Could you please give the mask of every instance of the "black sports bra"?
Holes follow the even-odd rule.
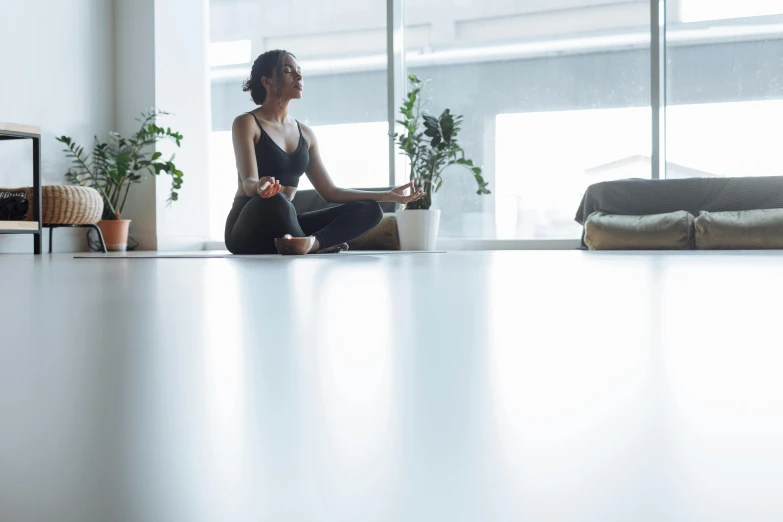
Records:
[[[284,186],[298,187],[299,180],[309,164],[310,157],[306,141],[303,136],[299,122],[297,121],[300,137],[297,149],[291,154],[287,153],[269,137],[254,114],[249,112],[258,125],[261,132],[261,137],[255,145],[255,153],[259,178],[266,176],[272,176]]]

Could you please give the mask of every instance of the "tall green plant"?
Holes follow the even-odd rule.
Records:
[[[460,165],[470,170],[478,185],[477,195],[492,193],[487,189],[488,183],[482,178],[482,169],[474,164],[472,160],[465,157],[465,153],[457,141],[457,136],[461,128],[462,115],[455,115],[447,108],[437,118],[422,109],[428,100],[422,100],[421,95],[429,80],[422,81],[415,75],[411,74],[407,77],[411,84],[411,88],[400,109],[403,119],[396,121],[405,128],[405,133],[394,133],[398,146],[407,156],[410,162],[410,180],[416,189],[421,188],[425,193],[424,197],[405,206],[410,209],[428,209],[432,204],[432,195],[440,189],[443,184],[442,174],[447,167],[454,165]]]
[[[140,129],[128,138],[123,138],[118,132],[109,132],[109,141],[101,142],[96,135],[93,152],[85,155],[83,147],[76,144],[70,137],[64,136],[55,138],[67,146],[64,150],[67,156],[72,159],[72,165],[64,176],[69,183],[95,188],[102,196],[104,203],[103,219],[120,219],[132,185],[141,182],[145,174],[159,175],[162,171],[172,176],[172,186],[170,195],[166,203],[170,204],[178,199],[178,190],[182,187],[183,174],[173,163],[174,155],[168,160],[161,160],[162,153],[154,150],[153,146],[160,140],[170,139],[179,147],[183,136],[169,128],[164,128],[156,125],[156,117],[170,113],[156,109],[150,109],[141,113],[141,118],[135,118],[141,123]]]

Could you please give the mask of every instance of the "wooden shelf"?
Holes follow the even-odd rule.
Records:
[[[7,231],[37,231],[39,227],[38,222],[32,221],[0,221],[0,232]]]
[[[25,125],[10,123],[6,123],[0,122],[0,131],[3,131],[19,133],[36,134],[41,135],[41,128],[36,126]]]

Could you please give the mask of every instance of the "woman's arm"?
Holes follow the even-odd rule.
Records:
[[[310,128],[302,124],[303,131],[308,136],[310,161],[306,171],[308,178],[319,195],[328,203],[345,203],[360,200],[371,200],[380,202],[387,201],[392,201],[404,204],[418,199],[424,195],[422,191],[414,192],[410,195],[404,195],[405,189],[413,187],[408,185],[398,187],[393,190],[373,191],[341,188],[336,186],[327,172],[320,155],[317,139]]]
[[[279,182],[270,177],[259,179],[254,147],[255,140],[256,125],[251,115],[239,115],[234,121],[232,127],[232,139],[237,169],[240,177],[245,194],[251,197],[258,195],[265,198],[272,196],[280,190]]]

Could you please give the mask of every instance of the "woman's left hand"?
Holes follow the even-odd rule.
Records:
[[[419,199],[425,195],[425,192],[421,189],[413,191],[413,181],[393,189],[388,192],[389,197],[389,201],[393,201],[402,204],[406,204]],[[410,195],[406,195],[405,192],[410,188],[412,192]]]

